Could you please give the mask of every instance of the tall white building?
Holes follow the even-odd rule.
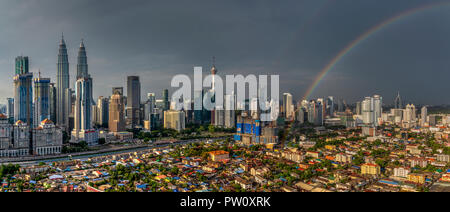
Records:
[[[403,121],[406,122],[415,122],[416,120],[416,109],[414,105],[412,104],[407,104],[403,112]]]
[[[381,120],[382,122],[382,97],[378,95],[374,95],[373,97],[365,97],[365,98],[361,103],[361,110],[363,123],[366,125],[377,126],[379,126],[380,122]]]
[[[375,120],[374,105],[374,99],[370,97],[365,97],[361,104],[362,110],[362,115],[363,123],[367,125],[373,125]]]
[[[382,97],[379,95],[375,95],[373,96],[374,106],[374,122],[376,126],[378,126],[380,121],[381,121],[383,109],[382,111]]]
[[[292,118],[294,110],[292,95],[289,93],[284,93],[283,96],[283,112],[285,112],[285,118],[289,119]]]
[[[427,121],[427,115],[428,117],[427,112],[427,107],[425,106],[424,105],[421,109],[421,126],[424,126]]]

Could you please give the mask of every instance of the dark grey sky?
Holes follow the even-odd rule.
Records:
[[[81,38],[85,38],[90,72],[94,80],[94,96],[110,95],[112,86],[126,86],[126,75],[141,75],[142,93],[155,92],[159,96],[163,88],[170,87],[170,79],[176,74],[193,74],[193,66],[202,66],[209,71],[212,55],[216,56],[219,74],[256,74],[267,73],[280,75],[282,92],[291,92],[296,100],[301,98],[321,70],[340,50],[357,37],[377,24],[406,10],[439,1],[407,0],[338,0],[290,0],[276,1],[254,0],[192,0],[188,1],[114,0],[1,0],[0,5],[0,98],[13,97],[12,81],[15,57],[22,54],[31,57],[31,68],[34,73],[40,68],[43,76],[55,79],[58,44],[62,32],[64,32],[69,51],[70,69],[72,83],[76,70],[76,54]],[[331,95],[344,98],[350,103],[375,93],[383,95],[385,103],[391,103],[398,90],[406,100],[419,104],[450,104],[450,46],[450,2],[446,5],[423,11],[386,27],[363,42],[355,48],[337,64],[318,86],[312,97]]]

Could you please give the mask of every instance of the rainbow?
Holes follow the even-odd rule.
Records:
[[[337,63],[353,49],[357,46],[362,42],[367,39],[372,35],[389,26],[394,23],[399,21],[405,18],[426,10],[440,6],[450,4],[450,2],[439,2],[422,6],[404,11],[399,14],[392,17],[374,26],[351,42],[334,57],[319,73],[319,74],[316,78],[313,83],[308,89],[303,98],[303,100],[307,100],[311,95],[316,88],[324,77],[334,68]]]

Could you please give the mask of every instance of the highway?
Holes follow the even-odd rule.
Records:
[[[122,150],[113,150],[106,152],[86,154],[72,156],[71,155],[72,160],[79,160],[83,161],[90,158],[104,156],[119,154],[134,152],[138,152],[147,150],[151,149],[162,148],[172,145],[181,145],[198,142],[205,142],[209,140],[215,141],[217,140],[227,138],[225,137],[219,137],[221,138],[201,139],[196,139],[183,141],[179,141],[171,143],[167,143],[155,145],[138,146],[135,148],[126,149]],[[4,162],[0,163],[4,165],[9,164],[18,164],[23,167],[31,166],[33,165],[37,165],[42,162],[47,163],[62,161],[70,161],[70,156],[56,156],[52,158],[30,160],[26,161]]]

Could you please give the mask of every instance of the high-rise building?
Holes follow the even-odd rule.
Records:
[[[301,107],[298,109],[297,121],[301,124],[303,124],[305,121],[305,108]]]
[[[202,108],[194,108],[194,123],[199,124],[203,124],[204,118],[203,120],[204,107],[202,106]],[[194,106],[196,105],[203,105],[203,90],[199,91],[194,91]]]
[[[223,108],[224,107],[220,107],[216,109],[215,108],[214,113],[215,121],[214,126],[220,127],[224,127],[225,125],[225,112]]]
[[[107,128],[108,127],[109,115],[109,99],[106,97],[100,96],[99,98],[98,96],[97,106],[98,124],[103,127]]]
[[[212,101],[210,102],[215,103],[215,98],[216,98],[215,94],[216,88],[216,76],[218,72],[218,70],[215,65],[215,57],[213,57],[213,62],[211,70],[212,81],[211,85],[211,89],[209,92],[210,97],[211,95]],[[216,125],[216,123],[220,123],[219,124],[223,121],[222,120],[216,121],[216,115],[219,115],[223,113],[221,112],[216,113],[215,107],[211,112],[211,123],[212,125]],[[219,116],[218,118],[220,118]]]
[[[93,128],[92,121],[93,89],[93,82],[91,77],[88,71],[88,67],[86,51],[85,46],[82,40],[78,53],[77,76],[75,87],[75,93],[74,122],[74,128],[72,132],[72,141],[75,142],[86,141],[89,145],[93,145],[97,144],[98,140],[98,134]]]
[[[50,120],[54,123],[56,123],[56,119],[57,111],[56,113],[57,107],[57,89],[54,83],[50,83],[49,88],[49,104],[50,116]]]
[[[32,123],[32,99],[33,101],[32,94],[32,82],[33,74],[29,72],[29,57],[20,56],[16,58],[15,63],[14,89],[14,121],[22,120],[21,121],[31,125]]]
[[[111,97],[109,104],[109,128],[110,132],[118,133],[119,132],[125,131],[125,126],[124,109],[125,105],[124,104],[124,99],[122,93],[118,90],[113,91],[115,92]]]
[[[145,112],[144,110],[145,115],[144,120],[150,121],[149,120],[152,118],[150,117],[154,112],[156,104],[156,97],[155,93],[148,93],[147,96],[147,101],[145,105]]]
[[[406,122],[415,122],[416,120],[416,109],[414,105],[412,104],[407,104],[404,110],[403,111],[403,121]]]
[[[225,118],[224,123],[225,121],[225,127],[228,128],[234,128],[236,125],[235,111],[236,107],[236,96],[234,93],[230,95],[225,95],[225,109],[224,114]]]
[[[169,94],[168,89],[164,89],[162,94],[163,100],[163,110],[169,110],[170,108]]]
[[[316,116],[315,118],[316,110],[316,102],[313,100],[311,100],[308,104],[308,119],[307,119],[309,123],[313,124],[317,121],[315,121]]]
[[[373,125],[375,121],[374,110],[374,99],[370,97],[366,97],[362,102],[362,113],[363,123],[367,125]]]
[[[380,122],[382,119],[382,97],[378,95],[374,95],[373,97],[365,97],[365,98],[361,103],[361,111],[363,122],[365,125],[372,126],[379,126]]]
[[[293,106],[293,102],[292,95],[289,93],[284,93],[283,96],[283,110],[285,114],[285,118],[288,119],[292,118],[294,110]]]
[[[38,78],[34,78],[34,116],[33,120],[34,122],[33,127],[38,127],[42,121],[46,119],[50,119],[50,78],[41,78],[40,74],[39,72]]]
[[[359,100],[356,104],[356,112],[355,110],[356,115],[361,115],[362,113],[362,106],[360,101]]]
[[[425,126],[425,124],[427,121],[427,115],[428,117],[427,111],[427,107],[425,106],[424,105],[421,109],[421,126]]]
[[[141,93],[141,86],[139,76],[128,76],[127,81],[127,96],[126,117],[126,122],[127,126],[131,128],[135,128],[136,126],[140,125],[140,115]]]
[[[57,65],[57,83],[56,88],[57,86],[56,97],[56,125],[67,128],[69,124],[69,115],[70,111],[68,111],[69,107],[68,108],[69,103],[66,101],[68,92],[67,93],[67,89],[71,88],[69,86],[70,81],[69,78],[69,66],[67,50],[64,38],[63,35],[59,44],[58,60]],[[79,74],[77,74],[77,79],[79,78]],[[86,72],[87,70],[87,63],[86,65]]]
[[[381,119],[383,110],[382,109],[382,97],[379,95],[375,95],[373,96],[374,106],[374,122],[375,126],[378,126],[379,124],[379,120]]]
[[[398,94],[394,101],[394,108],[397,109],[402,109],[403,107],[402,102],[399,91]]]
[[[332,117],[334,116],[334,98],[333,96],[329,96],[328,98],[327,96],[326,103],[326,115]]]
[[[14,122],[14,98],[7,98],[7,111],[6,115],[8,119],[11,124]]]
[[[76,99],[74,95],[75,91],[73,89],[69,88],[70,89],[66,89],[66,93],[65,98],[66,98],[65,105],[66,110],[68,113],[67,124],[65,128],[65,131],[70,133],[73,129],[74,125],[74,122],[75,100]]]
[[[180,111],[171,110],[167,111],[164,111],[164,128],[169,129],[173,129],[179,131],[185,129],[185,113],[184,111]]]
[[[325,109],[324,100],[322,98],[318,98],[316,104],[315,116],[315,120],[314,124],[320,126],[322,126],[324,123],[324,113]]]
[[[338,101],[338,112],[344,112],[344,100],[341,98],[339,98]]]

